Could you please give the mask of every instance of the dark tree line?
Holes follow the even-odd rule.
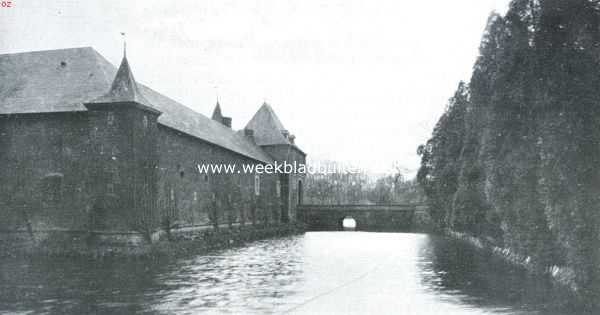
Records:
[[[304,202],[308,204],[404,204],[408,203],[415,204],[419,204],[424,203],[424,193],[415,180],[407,180],[403,175],[401,169],[396,169],[393,173],[377,176],[364,171],[351,173],[338,172],[324,173],[308,174],[306,180]],[[321,163],[336,164],[330,161]]]
[[[499,245],[531,258],[537,266],[557,265],[570,267],[575,273],[574,281],[580,293],[591,301],[600,301],[600,16],[600,6],[596,0],[513,0],[505,17],[493,14],[488,21],[470,83],[461,83],[435,128],[431,139],[418,149],[423,161],[417,178],[427,195],[432,217],[438,228],[459,231],[490,240]]]

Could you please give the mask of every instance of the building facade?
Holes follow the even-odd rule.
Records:
[[[231,129],[231,118],[223,116],[219,103],[210,119],[135,81],[125,55],[118,70],[92,48],[69,49],[0,55],[0,151],[0,233],[35,233],[53,231],[91,231],[95,233],[137,233],[149,240],[157,231],[175,228],[246,224],[267,224],[295,220],[295,208],[302,200],[303,174],[262,174],[239,172],[243,165],[268,165],[277,162],[304,163],[306,156],[296,145],[294,137],[284,128],[271,107],[265,102],[243,130],[237,131]],[[199,165],[236,165],[236,173],[200,172]]]

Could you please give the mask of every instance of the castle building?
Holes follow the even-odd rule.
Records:
[[[232,130],[232,118],[223,116],[221,105],[217,103],[211,119],[135,81],[125,55],[118,69],[90,47],[0,55],[0,232],[93,231],[97,233],[137,233],[149,237],[162,228],[204,226],[228,224],[268,224],[295,220],[295,206],[302,202],[303,174],[262,174],[239,172],[243,165],[267,165],[276,162],[305,163],[306,154],[296,146],[294,137],[285,129],[270,105],[264,103],[242,131]],[[200,172],[199,165],[222,165],[236,165],[236,173]]]

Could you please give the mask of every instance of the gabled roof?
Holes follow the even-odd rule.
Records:
[[[254,132],[254,136],[255,142],[259,145],[266,145],[291,144],[282,133],[285,129],[283,125],[269,104],[265,102],[255,114],[246,126],[245,129],[252,129]]]
[[[117,72],[117,68],[105,59],[91,47],[77,48],[0,55],[0,114],[40,113],[82,111],[87,110],[83,104],[97,99],[110,91]],[[272,159],[259,147],[231,129],[143,85],[137,83],[138,101],[141,94],[153,109],[163,112],[157,120],[160,124],[222,147],[237,153],[259,161],[270,163]],[[130,78],[126,75],[123,79],[126,81]]]

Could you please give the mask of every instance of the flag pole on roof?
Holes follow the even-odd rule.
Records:
[[[218,85],[216,85],[214,86],[216,98],[216,103],[219,104],[219,94]]]
[[[126,33],[124,32],[120,32],[121,36],[122,34],[123,40],[123,56],[126,57],[126,35],[125,37]]]

